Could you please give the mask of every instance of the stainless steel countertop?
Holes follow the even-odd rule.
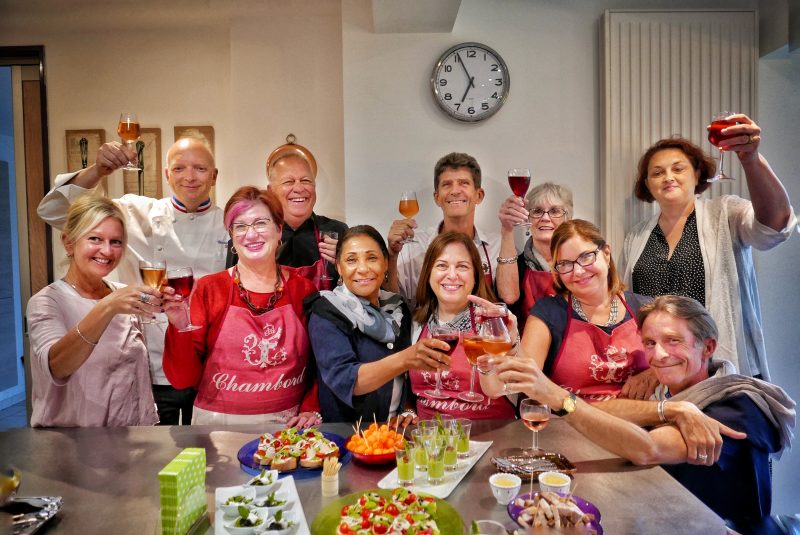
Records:
[[[241,446],[265,431],[274,431],[278,427],[238,426],[219,428],[208,426],[42,429],[17,429],[0,433],[0,461],[15,466],[23,472],[20,496],[59,495],[64,498],[64,507],[45,532],[71,534],[107,533],[124,534],[155,534],[159,513],[158,471],[185,447],[205,447],[207,454],[206,488],[211,510],[215,487],[242,484],[250,477],[239,468],[237,454]],[[726,533],[722,520],[659,467],[637,467],[590,442],[560,419],[553,418],[547,428],[540,433],[540,446],[547,450],[562,453],[577,466],[574,493],[595,504],[602,514],[602,524],[606,535],[627,534],[701,533],[708,535]],[[475,421],[471,437],[476,440],[493,440],[493,444],[447,499],[461,514],[467,526],[473,519],[494,519],[512,526],[505,507],[498,505],[491,494],[488,478],[495,470],[489,459],[509,448],[530,446],[531,433],[518,421]],[[378,481],[393,467],[364,465],[353,460],[340,472],[340,496],[376,487]],[[321,507],[334,498],[321,498],[319,477],[295,481],[309,525]],[[321,429],[348,437],[353,431],[347,424],[324,424]]]

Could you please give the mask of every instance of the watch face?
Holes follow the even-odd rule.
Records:
[[[574,394],[566,398],[563,403],[563,408],[566,412],[570,413],[574,411],[577,404]]]
[[[460,121],[473,122],[485,119],[497,112],[506,100],[510,86],[510,78],[506,64],[498,54],[488,46],[477,43],[463,43],[448,50],[443,54],[434,68],[431,81],[435,99],[441,108],[452,117]]]

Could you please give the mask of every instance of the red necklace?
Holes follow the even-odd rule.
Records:
[[[259,315],[272,310],[277,302],[283,296],[284,282],[281,268],[278,265],[278,279],[273,293],[270,297],[265,307],[258,307],[251,302],[249,296],[249,291],[243,287],[238,269],[238,265],[234,265],[232,273],[233,281],[238,286],[240,298],[253,313]]]

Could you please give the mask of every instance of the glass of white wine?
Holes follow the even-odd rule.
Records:
[[[120,137],[123,141],[131,150],[136,151],[136,142],[140,136],[140,125],[136,113],[124,112],[120,114],[117,132]],[[135,171],[139,172],[139,167],[129,160],[127,165],[123,167],[124,170]]]
[[[145,285],[157,290],[159,290],[162,284],[165,280],[166,272],[166,262],[162,260],[155,260],[151,261],[143,260],[139,260],[139,269],[142,281]],[[154,323],[158,323],[145,316],[140,315],[140,322],[145,324]]]

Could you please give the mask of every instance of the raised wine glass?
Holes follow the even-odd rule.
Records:
[[[490,308],[481,307],[480,317],[481,317],[479,332],[484,353],[490,355],[493,359],[499,357],[504,357],[508,351],[510,351],[513,345],[509,331],[506,324],[507,319],[507,309],[503,309],[497,306]],[[485,367],[479,370],[484,373],[488,373],[492,371],[493,367]],[[502,312],[506,310],[505,314]]]
[[[329,262],[323,258],[324,272],[320,279],[320,290],[331,290],[333,286],[333,278],[329,274]],[[334,231],[327,230],[323,231],[320,231],[319,235],[322,242],[326,237],[332,240],[338,240],[338,232]]]
[[[171,268],[166,271],[167,285],[175,290],[175,294],[180,296],[184,299],[183,304],[186,320],[185,326],[179,329],[178,332],[188,332],[200,329],[202,327],[191,324],[190,309],[191,295],[194,283],[193,271],[191,267],[182,267],[178,268]]]
[[[508,170],[508,181],[514,195],[522,199],[523,201],[529,187],[531,178],[531,174],[529,168],[516,168]],[[515,226],[521,226],[530,227],[531,223],[527,220],[519,223],[515,223]]]
[[[714,176],[707,179],[708,182],[716,182],[734,180],[733,178],[725,174],[724,169],[724,163],[726,151],[720,148],[720,142],[739,135],[740,134],[723,134],[722,130],[730,126],[738,124],[735,120],[727,119],[734,113],[727,111],[723,111],[714,115],[708,129],[708,138],[710,143],[719,149],[720,155],[718,172]]]
[[[455,348],[458,344],[460,337],[460,331],[449,326],[432,325],[430,329],[430,337],[443,341],[449,345],[449,349],[444,351],[448,356],[452,355]],[[435,375],[436,381],[435,388],[431,389],[425,390],[425,394],[436,399],[447,399],[451,397],[442,390],[441,376],[441,372],[438,368]]]
[[[160,289],[161,285],[165,278],[166,270],[166,262],[161,260],[155,260],[151,261],[143,260],[139,260],[139,269],[142,280],[145,285],[157,290]],[[140,322],[145,324],[152,323],[158,323],[142,315],[140,315]]]
[[[119,136],[128,147],[136,153],[136,142],[140,136],[140,125],[136,113],[124,112],[120,114],[117,131]],[[130,161],[121,169],[131,171],[139,172],[139,167]]]
[[[416,194],[416,192],[411,190],[407,190],[402,192],[399,203],[399,211],[401,215],[406,218],[413,218],[419,211],[419,206]],[[412,238],[406,238],[401,242],[402,244],[416,242],[416,240]]]
[[[475,391],[475,384],[478,358],[485,353],[483,349],[482,340],[481,336],[474,332],[464,332],[462,336],[464,351],[471,367],[470,384],[469,392],[462,392],[458,394],[458,398],[465,401],[476,403],[484,400],[485,396]]]

